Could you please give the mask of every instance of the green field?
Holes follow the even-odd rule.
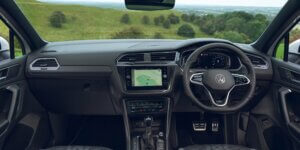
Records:
[[[161,26],[155,26],[152,18],[162,15],[166,17],[170,14],[173,13],[178,16],[182,16],[180,12],[167,10],[165,11],[147,11],[145,14],[145,11],[140,11],[120,10],[74,5],[53,4],[45,3],[38,2],[34,0],[16,0],[17,3],[28,19],[41,36],[43,38],[48,41],[82,40],[89,39],[111,39],[113,34],[122,30],[129,27],[133,26],[142,29],[145,35],[145,38],[152,38],[157,33],[161,33],[165,37],[173,39],[182,39],[183,37],[178,36],[176,33],[179,26],[184,22],[182,20],[180,24],[172,25],[170,29],[166,29]],[[49,20],[50,15],[55,11],[60,11],[64,13],[67,19],[67,21],[62,28],[55,28],[50,25]],[[120,23],[120,19],[124,13],[129,14],[131,22],[130,24],[124,24]],[[196,32],[196,37],[208,37],[201,32],[197,26],[190,24]],[[141,20],[144,15],[149,16],[150,20],[150,24],[146,25],[142,24]]]

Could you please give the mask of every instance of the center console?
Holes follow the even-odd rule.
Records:
[[[170,122],[171,120],[171,112],[170,108],[171,102],[169,98],[134,98],[132,99],[123,99],[124,116],[124,120],[126,129],[127,138],[127,149],[134,150],[167,150],[169,142],[168,142]]]
[[[121,82],[117,82],[118,88],[122,91],[122,95],[121,99],[123,111],[123,115],[126,132],[127,150],[168,150],[169,144],[169,132],[170,128],[172,99],[171,98],[174,91],[175,71],[177,65],[175,61],[175,54],[173,60],[153,61],[150,53],[137,54],[138,55],[142,55],[141,59],[145,61],[135,61],[135,54],[129,54],[132,56],[132,60],[127,57],[126,53],[124,56],[126,61],[117,61],[117,69],[119,78]],[[165,59],[168,57],[160,57],[159,58]]]

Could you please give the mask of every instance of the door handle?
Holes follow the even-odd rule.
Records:
[[[4,80],[8,77],[6,76],[2,77],[0,77],[0,81]]]
[[[2,81],[6,79],[8,74],[8,69],[4,69],[0,71],[0,81]]]
[[[300,80],[292,78],[291,81],[295,83],[300,84]]]
[[[286,68],[280,67],[279,70],[280,70],[280,74],[281,78],[282,78],[291,83],[296,84],[300,84],[300,73],[295,72]]]

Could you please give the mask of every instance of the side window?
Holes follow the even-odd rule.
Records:
[[[0,64],[2,60],[13,59],[18,58],[23,56],[24,52],[23,46],[19,39],[11,29],[1,20],[0,21]]]
[[[275,57],[282,60],[287,61],[298,64],[300,65],[300,22],[298,22],[289,32],[285,34],[285,35],[282,39],[277,45],[276,51],[275,53]]]

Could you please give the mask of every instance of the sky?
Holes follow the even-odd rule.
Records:
[[[288,1],[286,0],[175,0],[175,4],[178,5],[183,5],[181,4],[190,5],[213,5],[232,6],[248,6],[267,7],[281,7]],[[77,1],[84,2],[109,2],[120,3],[124,3],[124,0],[41,0],[39,1],[49,2],[53,2],[58,1],[63,2],[61,1],[68,2],[79,2]]]

